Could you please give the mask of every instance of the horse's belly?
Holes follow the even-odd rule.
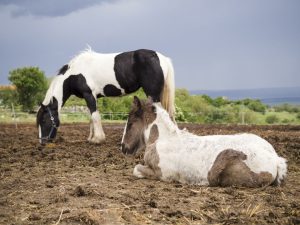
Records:
[[[160,167],[162,174],[162,179],[165,180],[177,181],[183,183],[203,185],[208,185],[207,175],[208,171],[207,169],[209,164],[210,164],[210,160],[200,155],[196,154],[187,155],[179,154],[175,152],[171,152],[163,154],[159,153],[160,160],[158,166]]]

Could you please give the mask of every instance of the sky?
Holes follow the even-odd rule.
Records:
[[[31,66],[38,66],[48,77],[56,75],[60,67],[65,64],[89,45],[94,51],[106,53],[129,51],[143,48],[155,50],[171,58],[174,66],[176,86],[190,90],[208,90],[241,89],[300,86],[300,1],[295,0],[155,0],[26,0],[0,0],[0,84],[9,84],[8,77],[9,71],[20,67]]]

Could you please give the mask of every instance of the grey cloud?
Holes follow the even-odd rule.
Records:
[[[83,0],[85,1],[79,0],[0,0],[0,6],[12,6],[11,15],[14,17],[24,16],[29,15],[49,17],[53,17],[64,16],[69,14],[75,11],[78,11],[99,4],[111,2],[115,1],[103,0]]]
[[[38,8],[47,8],[49,16],[45,16],[41,19],[37,16],[11,17],[11,12],[16,9],[30,6],[32,1],[24,0],[20,3],[13,0],[8,2],[15,4],[7,7],[8,1],[0,1],[0,26],[4,28],[0,30],[0,83],[8,83],[7,77],[8,71],[19,67],[31,65],[38,66],[50,76],[57,73],[57,69],[67,62],[88,44],[96,51],[105,53],[126,51],[141,48],[147,48],[156,50],[172,58],[174,64],[176,76],[176,86],[191,89],[217,89],[274,87],[279,86],[300,86],[300,80],[300,44],[300,16],[299,12],[300,2],[291,0],[287,3],[280,0],[250,0],[246,1],[232,0],[223,1],[215,0],[175,0],[171,2],[166,0],[125,0],[105,1],[86,1],[82,4],[75,1],[51,1],[57,3],[52,11],[62,10],[70,13],[65,16],[58,16],[49,10],[48,3],[43,1]]]

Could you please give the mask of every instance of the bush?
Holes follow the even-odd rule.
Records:
[[[247,106],[250,109],[256,112],[265,113],[266,109],[266,106],[259,100],[251,100]]]
[[[223,109],[221,109],[215,108],[208,112],[205,118],[205,122],[208,123],[212,124],[225,123],[233,122],[233,118],[231,113]]]
[[[175,120],[181,122],[186,122],[187,120],[184,113],[181,108],[176,105],[175,106],[175,110],[176,108],[175,113]]]
[[[240,112],[240,119],[241,117],[240,121],[244,121],[245,124],[256,124],[257,122],[257,118],[256,114],[258,113],[252,112],[254,111],[247,109],[249,110],[247,110]],[[242,118],[243,116],[244,120]]]
[[[285,124],[287,124],[291,121],[289,120],[285,118],[285,120],[284,118],[281,122]]]
[[[279,118],[275,115],[270,115],[266,117],[265,121],[269,124],[273,124],[279,122]]]
[[[218,97],[214,99],[212,103],[212,105],[216,107],[220,107],[225,105],[229,103],[230,103],[230,101],[222,97]]]
[[[285,103],[285,104],[274,106],[274,110],[277,112],[281,112],[285,111],[291,113],[296,113],[300,112],[300,106],[296,106]]]

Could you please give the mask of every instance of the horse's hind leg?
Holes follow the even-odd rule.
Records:
[[[219,186],[220,184],[222,174],[225,169],[231,161],[233,161],[240,158],[246,159],[246,155],[244,153],[240,152],[231,149],[227,149],[219,153],[219,154],[215,160],[213,165],[208,173],[208,177],[209,185],[212,186]]]
[[[97,111],[96,100],[92,94],[88,93],[84,95],[84,100],[85,98],[88,107],[90,111],[91,115],[90,133],[88,138],[88,142],[89,141],[93,143],[101,143],[105,141],[105,135],[102,127],[100,114],[98,110]]]
[[[250,170],[250,168],[243,162],[247,157],[243,152],[237,151],[231,149],[227,149],[220,153],[216,159],[211,169],[208,174],[208,181],[211,186],[233,186],[231,185],[250,187],[258,187],[268,185],[272,183],[273,179],[272,175],[268,172],[264,172],[256,173]]]

